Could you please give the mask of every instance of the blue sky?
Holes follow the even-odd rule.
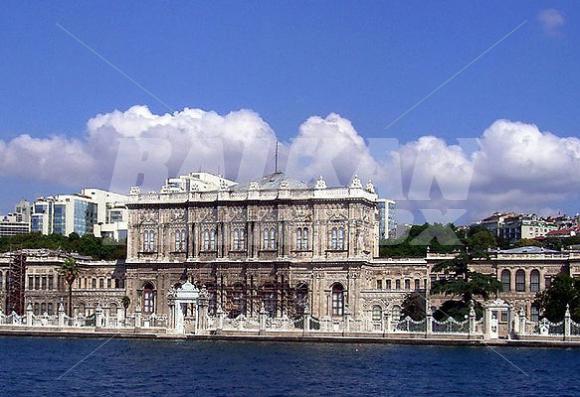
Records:
[[[240,109],[252,109],[265,120],[281,140],[291,140],[308,117],[334,112],[349,120],[362,137],[395,137],[406,143],[431,134],[453,144],[456,138],[477,137],[498,118],[534,124],[561,137],[578,137],[580,92],[579,5],[574,2],[413,2],[192,2],[57,2],[45,7],[36,2],[4,2],[0,16],[0,141],[9,142],[24,133],[40,139],[56,135],[82,139],[88,120],[98,114],[145,104],[155,115],[167,112],[165,107],[62,30],[58,23],[167,104],[172,109],[199,108],[223,114]],[[22,177],[0,168],[0,212],[7,212],[21,195],[33,199],[37,194],[76,190],[71,186],[44,178]],[[388,128],[384,127],[524,21],[528,22],[395,124]],[[540,11],[555,8],[565,20],[551,32],[537,19]],[[569,200],[548,207],[575,211],[574,204]]]

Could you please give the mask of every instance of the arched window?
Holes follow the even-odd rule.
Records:
[[[296,249],[299,250],[308,250],[309,243],[309,232],[308,228],[304,227],[300,228],[298,228],[296,234]]]
[[[215,243],[216,239],[215,232],[214,230],[205,230],[202,235],[203,243],[203,250],[207,251],[211,251],[215,250],[216,245]]]
[[[109,307],[109,317],[112,318],[117,318],[117,310],[118,306],[114,303],[111,303]]]
[[[333,227],[331,230],[331,235],[330,248],[333,250],[343,250],[344,248],[344,228],[342,227]]]
[[[519,292],[525,292],[525,274],[524,270],[519,269],[521,270],[517,270],[516,275],[516,291]]]
[[[186,247],[186,235],[185,230],[177,230],[175,233],[175,251],[177,252],[181,252],[185,251]]]
[[[143,250],[144,252],[148,252],[149,250],[149,231],[147,230],[145,230],[143,234]]]
[[[501,272],[502,291],[505,292],[509,292],[511,289],[511,272],[506,269]]]
[[[381,321],[382,317],[382,310],[381,306],[377,305],[374,305],[372,308],[372,320],[373,322],[377,322]]]
[[[39,315],[40,307],[39,303],[34,303],[33,308],[33,312],[35,315]]]
[[[531,271],[530,276],[530,292],[539,292],[540,290],[540,274],[538,270],[535,269]]]
[[[295,293],[295,308],[296,316],[299,317],[303,315],[306,308],[308,304],[308,284],[302,283],[296,288]]]
[[[332,292],[332,316],[344,316],[344,287],[339,283],[334,283],[331,290]]]
[[[396,305],[392,307],[392,319],[396,321],[398,321],[401,317],[401,315],[402,311],[400,306]]]
[[[245,230],[242,228],[235,228],[233,234],[233,250],[243,250],[245,247]]]
[[[263,231],[263,249],[267,250],[271,250],[276,249],[276,231],[274,227],[270,228],[265,228]]]
[[[147,314],[151,314],[154,313],[155,303],[155,294],[154,287],[151,283],[147,283],[144,285],[143,292],[143,313]]]
[[[405,288],[406,290],[410,290],[411,289],[411,285],[410,280],[405,280]]]
[[[534,322],[538,322],[539,320],[539,307],[537,306],[538,305],[532,304],[530,314],[530,320]]]
[[[276,313],[276,306],[277,306],[275,289],[273,285],[268,283],[264,285],[262,293],[262,299],[264,303],[264,307],[269,317],[274,317]]]
[[[244,285],[240,283],[236,283],[233,288],[232,297],[232,305],[230,313],[230,318],[234,318],[242,314],[245,314],[246,310],[246,305],[245,290]]]

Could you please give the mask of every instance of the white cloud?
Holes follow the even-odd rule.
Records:
[[[559,137],[534,125],[506,120],[497,120],[469,147],[464,144],[451,144],[431,135],[397,146],[390,140],[364,140],[349,120],[337,114],[331,114],[325,117],[312,116],[299,126],[296,137],[281,147],[281,168],[291,175],[307,181],[323,175],[329,185],[346,185],[355,173],[365,181],[372,178],[382,195],[400,200],[401,208],[446,210],[465,209],[470,217],[480,216],[494,210],[546,211],[578,198],[580,190],[580,139]],[[276,138],[273,130],[256,112],[241,109],[224,115],[198,109],[187,109],[171,114],[155,115],[145,106],[135,106],[123,112],[117,111],[98,115],[88,121],[85,138],[54,137],[39,139],[24,134],[9,141],[0,141],[0,176],[15,176],[30,181],[41,181],[71,186],[71,190],[83,186],[116,187],[112,170],[128,170],[129,179],[121,179],[119,190],[125,190],[134,183],[142,162],[152,161],[156,171],[145,183],[145,189],[160,187],[164,177],[201,169],[221,172],[230,177],[245,180],[258,177],[271,171]],[[120,147],[126,155],[117,156]]]
[[[542,28],[546,34],[553,36],[561,34],[561,30],[565,23],[566,22],[564,14],[558,10],[554,9],[544,9],[539,12],[537,18]]]

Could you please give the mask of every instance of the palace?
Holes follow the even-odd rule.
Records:
[[[380,200],[371,182],[364,184],[355,176],[347,187],[328,187],[322,177],[309,185],[277,173],[243,185],[206,173],[193,173],[179,178],[169,179],[159,192],[143,193],[136,188],[131,189],[128,204],[128,226],[127,257],[125,261],[95,261],[85,257],[75,256],[81,271],[72,288],[74,314],[91,315],[99,305],[109,318],[124,317],[123,298],[128,297],[127,314],[171,316],[172,295],[187,282],[204,289],[208,297],[208,313],[214,316],[218,311],[233,319],[239,316],[255,319],[263,310],[272,318],[300,318],[306,311],[314,318],[381,319],[386,312],[397,318],[402,302],[412,291],[420,294],[435,308],[448,297],[429,296],[431,282],[446,275],[431,272],[433,265],[452,256],[428,253],[424,258],[379,258]],[[529,247],[490,253],[490,259],[477,261],[470,266],[479,272],[495,275],[504,287],[499,296],[519,311],[522,307],[528,318],[535,320],[539,313],[533,302],[536,294],[549,286],[551,279],[562,270],[574,276],[580,275],[580,253],[558,252]],[[0,299],[5,313],[17,308],[21,311],[30,304],[36,314],[54,314],[61,301],[66,307],[68,294],[66,286],[57,270],[68,254],[43,250],[26,250],[0,255]],[[26,262],[20,275],[21,292],[19,304],[13,289],[8,291],[9,277],[15,284],[14,261],[19,257]]]

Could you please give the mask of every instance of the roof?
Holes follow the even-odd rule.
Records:
[[[498,251],[501,253],[515,254],[528,253],[558,253],[559,251],[548,249],[542,247],[532,246],[524,246],[526,247],[521,247],[503,250]]]
[[[308,185],[305,183],[296,179],[286,177],[281,171],[265,176],[258,180],[250,182],[246,184],[238,185],[232,187],[231,190],[276,190],[283,188],[292,190],[301,189],[308,189]]]
[[[580,226],[574,226],[574,227],[558,229],[559,230],[553,230],[547,233],[546,236],[552,237],[553,236],[569,236],[574,235],[580,233]]]

